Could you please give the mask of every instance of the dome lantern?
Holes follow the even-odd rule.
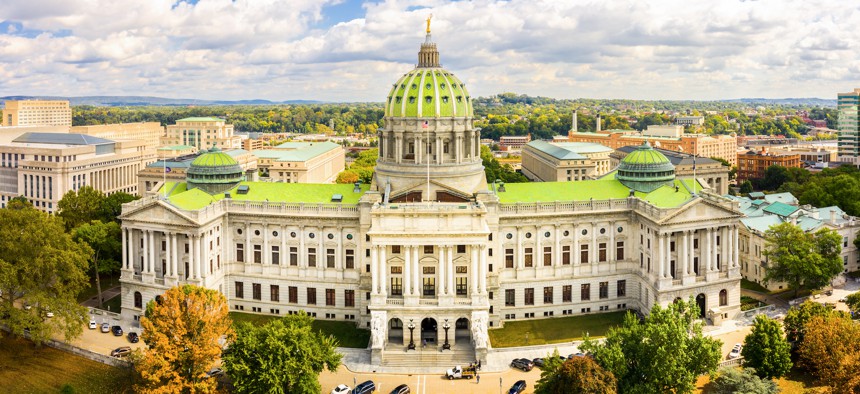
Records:
[[[664,185],[672,185],[675,178],[675,169],[667,157],[658,151],[652,148],[646,140],[642,145],[622,159],[616,174],[616,178],[627,187],[638,192],[648,193]]]
[[[193,160],[187,172],[186,179],[189,189],[198,188],[210,194],[220,193],[231,189],[243,180],[244,171],[239,164],[233,157],[222,151],[218,147],[213,147]]]

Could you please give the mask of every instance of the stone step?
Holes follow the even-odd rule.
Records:
[[[450,368],[456,365],[468,365],[475,361],[475,354],[474,350],[468,349],[453,349],[442,352],[435,350],[415,351],[405,352],[401,349],[391,349],[385,351],[382,362],[383,366],[396,367],[429,367]]]

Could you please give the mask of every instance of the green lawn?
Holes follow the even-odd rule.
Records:
[[[121,310],[121,296],[119,295],[115,297],[114,297],[109,300],[106,300],[104,304],[102,309],[107,310],[113,312],[120,312]]]
[[[588,315],[514,321],[506,321],[503,328],[489,329],[489,335],[492,346],[496,348],[561,343],[582,339],[586,333],[591,337],[601,337],[605,335],[609,328],[622,324],[626,311],[620,311]]]
[[[766,294],[771,293],[766,288],[759,284],[742,278],[741,281],[741,288],[744,289],[758,292]]]
[[[92,297],[96,296],[97,292],[97,289],[94,278],[90,277],[90,282],[89,286],[81,291],[77,298],[78,302],[82,302],[87,300]],[[116,273],[111,276],[105,275],[101,275],[101,284],[102,292],[112,287],[119,286],[120,284],[119,280],[120,278],[120,273]]]
[[[5,333],[0,342],[0,393],[58,393],[66,384],[72,388],[74,393],[132,393],[130,371],[109,366],[45,346],[38,349],[31,342],[21,339],[13,339]]]
[[[339,346],[350,348],[367,348],[371,334],[369,330],[356,328],[355,324],[351,322],[324,320],[314,320],[313,327],[321,331],[326,334],[331,335],[338,340]],[[278,318],[278,316],[250,314],[248,313],[230,312],[230,316],[235,323],[246,321],[256,325],[260,325],[265,324],[269,321]]]

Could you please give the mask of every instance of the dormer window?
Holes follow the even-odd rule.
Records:
[[[441,85],[440,83],[440,88],[443,89],[447,88],[446,87],[446,84],[442,83]]]
[[[397,98],[396,96],[396,103],[398,103],[398,104],[402,102],[402,97],[398,96]]]
[[[409,104],[414,104],[415,102],[415,98],[414,96],[410,96],[409,99]]]
[[[425,101],[428,105],[429,104],[432,102],[432,96],[425,96]]]
[[[417,84],[412,84],[411,87],[413,89],[417,89]]]
[[[449,99],[449,97],[447,96],[442,96],[442,99],[443,103],[448,103]]]
[[[400,86],[401,90],[404,89],[405,89],[405,84],[401,84]]]
[[[432,85],[428,83],[427,85],[426,83],[425,89],[430,90],[432,87]]]
[[[462,101],[462,96],[457,96],[456,98],[458,103],[461,103]]]

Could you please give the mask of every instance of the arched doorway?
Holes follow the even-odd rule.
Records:
[[[393,344],[398,344],[403,343],[403,325],[402,321],[398,318],[393,318],[389,320],[388,339],[388,343]]]
[[[466,318],[460,318],[456,320],[455,329],[454,344],[469,344],[471,340],[470,321]]]
[[[421,340],[426,342],[427,344],[431,344],[435,346],[437,343],[437,337],[438,333],[437,328],[437,323],[435,319],[431,318],[424,318],[421,323]]]
[[[704,294],[700,293],[696,298],[696,303],[699,309],[699,317],[701,318],[705,318],[706,314],[706,298]]]

